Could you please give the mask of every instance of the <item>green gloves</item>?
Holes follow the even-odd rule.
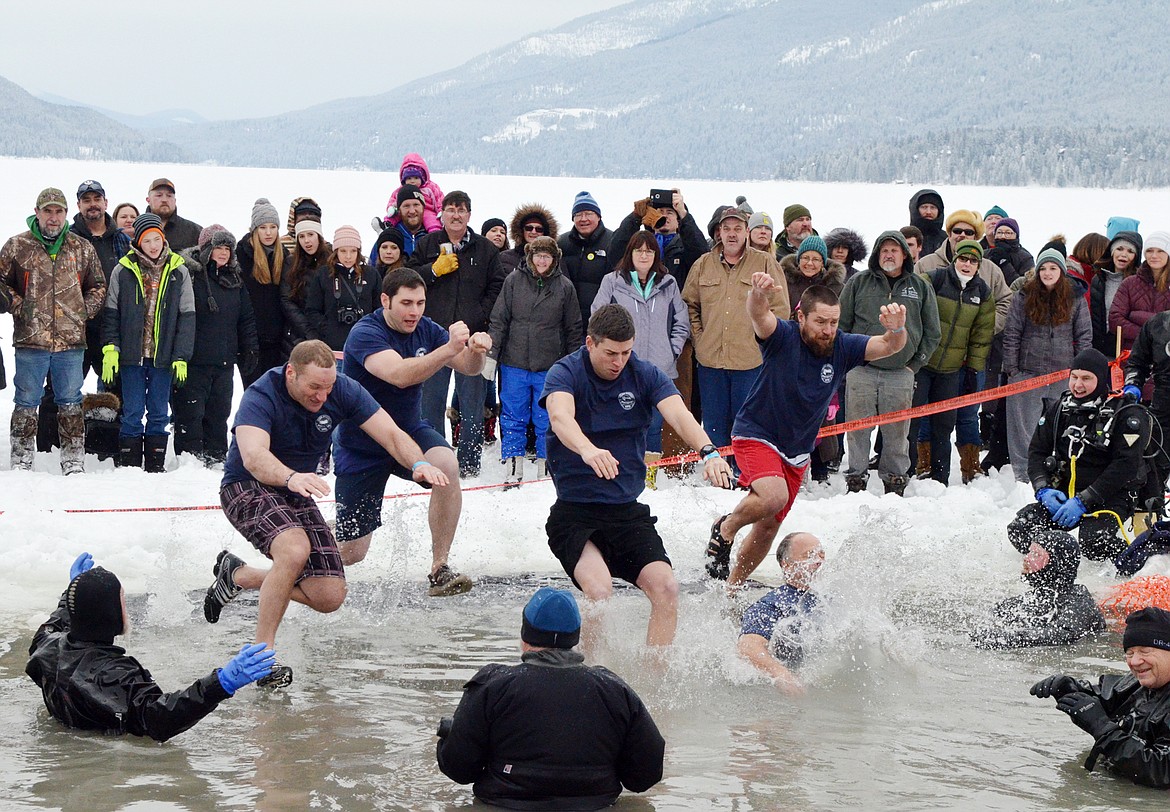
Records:
[[[435,277],[440,278],[457,270],[459,263],[457,255],[452,253],[440,255],[432,264],[432,270]]]
[[[111,385],[119,369],[119,349],[114,345],[110,344],[103,347],[102,352],[103,357],[102,364],[101,380],[107,385]]]
[[[176,385],[180,387],[184,384],[187,378],[187,362],[184,360],[176,360],[172,363],[173,379]]]

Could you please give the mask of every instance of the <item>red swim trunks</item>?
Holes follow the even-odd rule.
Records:
[[[808,465],[794,466],[784,460],[776,450],[766,443],[756,440],[740,438],[732,438],[732,450],[741,472],[738,482],[741,486],[750,487],[755,480],[767,477],[781,477],[786,481],[788,492],[788,503],[774,516],[777,522],[782,523],[794,503]]]

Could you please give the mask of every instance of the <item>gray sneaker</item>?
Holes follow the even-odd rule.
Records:
[[[290,686],[293,680],[293,673],[292,668],[278,663],[274,663],[271,671],[268,675],[257,680],[255,684],[258,689],[270,690]]]
[[[234,579],[234,572],[246,562],[224,549],[218,556],[212,572],[216,577],[215,582],[209,587],[205,596],[204,607],[205,620],[210,623],[217,623],[224,606],[240,594],[242,588],[236,585]]]
[[[434,574],[428,576],[430,587],[427,594],[431,597],[444,597],[458,595],[469,591],[474,584],[468,576],[453,571],[447,564],[443,564]]]

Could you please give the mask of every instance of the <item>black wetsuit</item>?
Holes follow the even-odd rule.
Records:
[[[70,624],[64,594],[58,607],[34,635],[26,672],[41,688],[45,704],[51,714],[62,723],[73,728],[152,737],[160,743],[187,730],[216,708],[219,703],[230,696],[224,689],[214,671],[183,690],[165,694],[145,669],[119,646],[71,640],[68,635]]]
[[[437,757],[439,769],[458,784],[474,783],[474,795],[484,802],[512,809],[596,810],[612,805],[624,788],[642,793],[661,780],[665,743],[643,702],[625,682],[604,667],[587,667],[580,652],[560,649],[544,649],[525,653],[519,665],[490,664],[481,669],[466,685],[449,730],[437,743]]]

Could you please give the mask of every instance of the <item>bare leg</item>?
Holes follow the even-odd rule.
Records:
[[[236,585],[246,590],[259,590],[265,578],[271,570],[257,568],[250,565],[245,565],[238,568],[233,575],[233,579]],[[307,579],[300,584],[294,586],[289,595],[290,601],[310,606],[318,611],[325,613],[333,611],[340,606],[340,602],[334,609],[321,608],[325,604],[319,599],[312,598],[301,588],[303,584],[313,580],[324,580],[322,579]],[[333,579],[343,582],[341,579]]]
[[[310,542],[303,529],[295,528],[284,531],[273,540],[269,551],[273,561],[273,567],[261,577],[258,620],[255,642],[264,642],[274,649],[276,632],[295,590],[305,604],[319,611],[328,612],[336,610],[344,599],[346,589],[344,580],[337,578],[306,578],[298,588],[295,584],[309,556]],[[245,573],[245,577],[254,582],[256,576],[252,573]]]
[[[755,570],[768,554],[780,526],[774,517],[789,503],[789,493],[786,481],[781,477],[772,476],[758,479],[753,482],[749,492],[722,523],[720,530],[725,539],[733,539],[736,532],[744,526],[752,525],[752,529],[742,544],[728,580],[729,587],[742,584]]]
[[[639,574],[636,584],[650,600],[651,610],[647,632],[647,645],[653,647],[665,647],[672,643],[676,632],[678,611],[678,585],[670,565],[663,561],[657,561],[646,565]]]
[[[338,542],[338,546],[343,564],[348,567],[363,560],[368,552],[372,537],[372,532],[356,539],[345,542]],[[238,575],[237,577],[237,583],[239,583]]]
[[[462,495],[458,463],[455,455],[449,448],[437,447],[429,450],[424,455],[427,461],[444,472],[449,480],[449,485],[432,488],[428,515],[432,545],[432,576],[447,561],[461,513],[462,503]]]
[[[599,642],[600,615],[602,606],[613,594],[612,576],[598,548],[591,541],[586,543],[581,555],[574,569],[573,575],[588,601],[583,614],[582,642],[584,650],[594,653]]]

